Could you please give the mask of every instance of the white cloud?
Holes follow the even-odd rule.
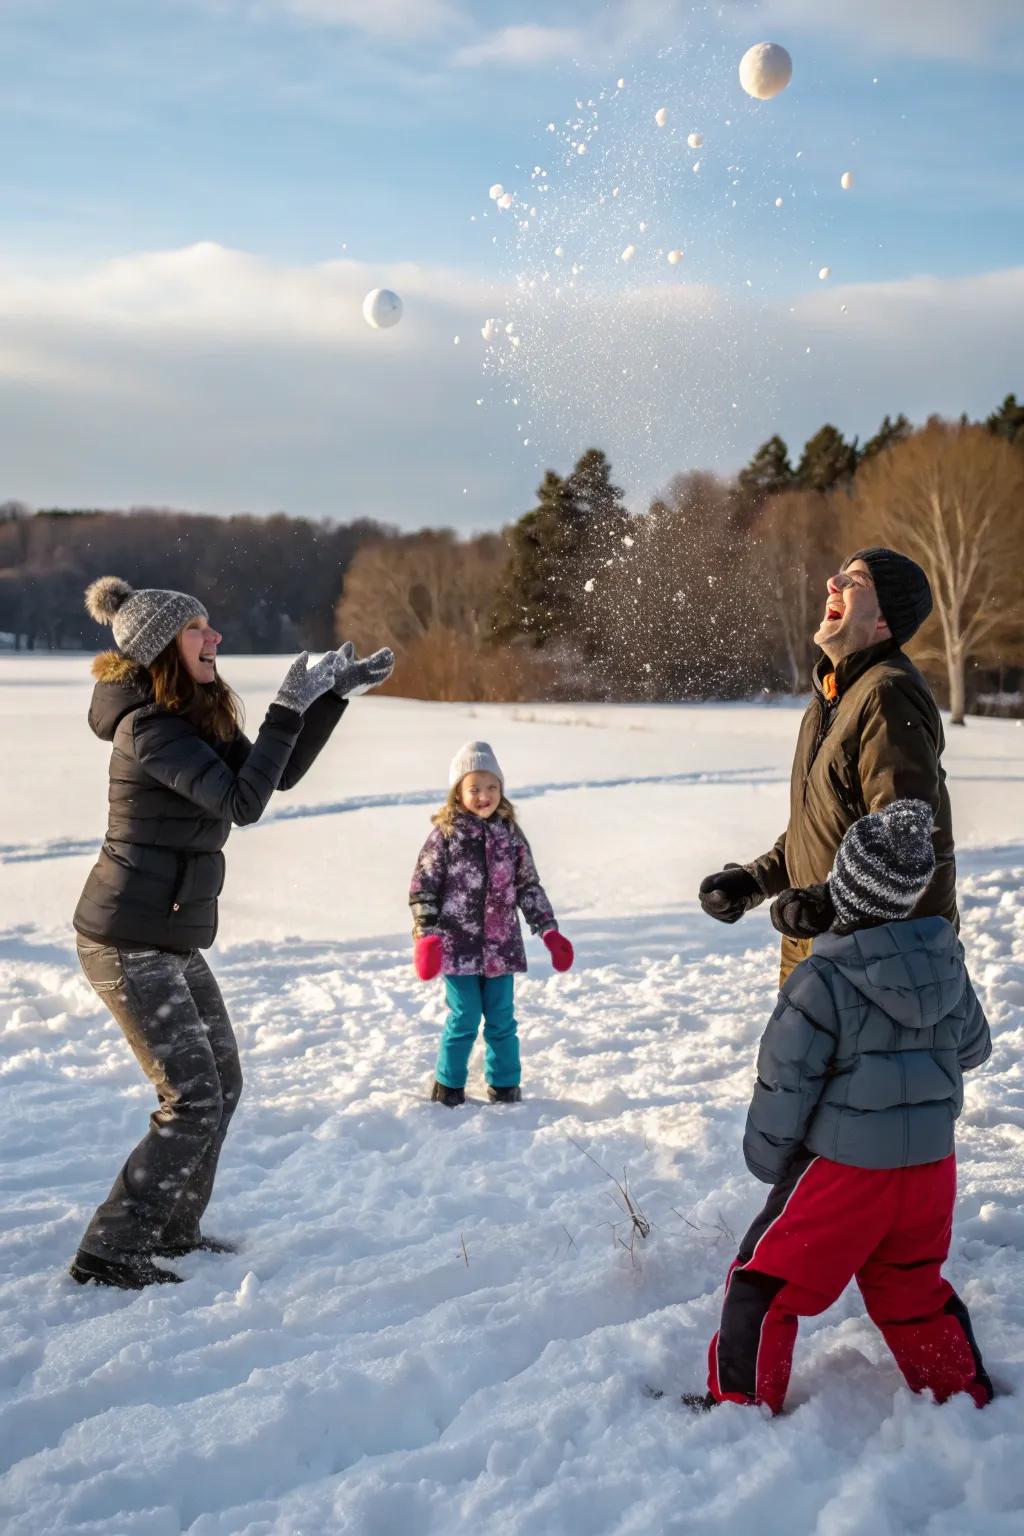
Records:
[[[454,54],[453,63],[464,68],[492,65],[519,67],[549,63],[559,59],[576,57],[584,51],[584,38],[577,28],[524,24],[507,26],[473,43],[462,47]]]
[[[780,36],[793,52],[801,31],[835,35],[854,42],[862,53],[874,55],[891,53],[930,58],[981,60],[994,57],[1005,31],[1022,20],[1021,0],[755,0],[732,7],[731,22],[740,30],[767,26],[783,33],[792,28],[792,37]]]
[[[1024,353],[1024,268],[962,277],[814,288],[796,304],[761,306],[704,285],[657,281],[614,290],[587,288],[544,307],[462,272],[407,264],[373,267],[350,261],[290,267],[208,243],[41,274],[37,263],[0,267],[0,494],[47,505],[171,504],[215,511],[284,509],[310,515],[376,515],[405,525],[493,526],[526,509],[546,464],[564,469],[592,442],[605,447],[634,501],[640,501],[675,470],[692,467],[734,468],[776,430],[796,448],[825,418],[862,437],[888,412],[982,414],[1019,383],[1019,359]],[[480,325],[486,316],[514,314],[523,345],[503,351],[502,377],[485,383]],[[405,299],[405,318],[392,332],[372,332],[360,318],[363,294],[377,285],[393,286]]]
[[[331,27],[342,27],[366,33],[401,44],[409,40],[438,32],[462,19],[460,8],[451,0],[246,0],[252,9],[282,11],[309,22]]]

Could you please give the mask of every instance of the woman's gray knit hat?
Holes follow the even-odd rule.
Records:
[[[498,779],[503,793],[505,788],[504,776],[493,750],[488,743],[481,741],[472,741],[464,744],[452,759],[449,770],[449,789],[453,788],[469,773],[490,773]]]
[[[135,590],[126,582],[114,576],[105,576],[93,582],[85,591],[85,608],[96,623],[111,625],[116,643],[122,654],[147,667],[171,642],[190,620],[197,617],[208,619],[207,608],[193,596],[172,590],[150,589]]]
[[[845,929],[907,919],[930,882],[935,866],[933,841],[934,819],[931,807],[922,800],[903,799],[861,818],[848,829],[839,847],[827,882],[836,914],[833,927]]]

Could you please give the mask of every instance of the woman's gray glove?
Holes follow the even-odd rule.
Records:
[[[387,648],[380,649],[368,657],[361,660],[357,658],[355,645],[351,642],[345,642],[337,653],[333,690],[341,699],[362,694],[388,680],[394,670],[395,660],[393,652]]]
[[[339,651],[329,651],[313,667],[308,666],[309,653],[305,650],[290,666],[272,702],[303,714],[314,701],[333,688],[339,665]]]

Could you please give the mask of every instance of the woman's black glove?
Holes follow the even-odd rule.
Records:
[[[747,870],[736,864],[728,864],[723,871],[707,877],[702,881],[699,890],[699,901],[704,912],[721,922],[732,924],[763,899],[764,894],[757,882]]]
[[[827,882],[803,888],[791,888],[784,891],[773,902],[770,911],[772,925],[783,935],[793,939],[809,940],[830,929],[835,919],[835,911]]]

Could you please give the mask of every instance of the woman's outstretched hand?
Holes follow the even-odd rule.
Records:
[[[395,659],[393,651],[383,647],[365,659],[357,659],[355,644],[346,641],[335,654],[337,658],[333,690],[339,697],[346,698],[361,694],[387,681],[394,669]]]
[[[291,664],[273,702],[303,714],[313,702],[334,687],[337,672],[339,652],[328,651],[320,661],[309,667],[309,651],[304,651]]]
[[[570,941],[556,929],[550,929],[541,935],[542,941],[550,952],[553,968],[560,972],[568,971],[572,967],[574,960],[574,949]]]
[[[416,938],[414,946],[414,966],[420,979],[426,981],[431,980],[439,974],[443,960],[443,944],[440,934],[430,933]]]

